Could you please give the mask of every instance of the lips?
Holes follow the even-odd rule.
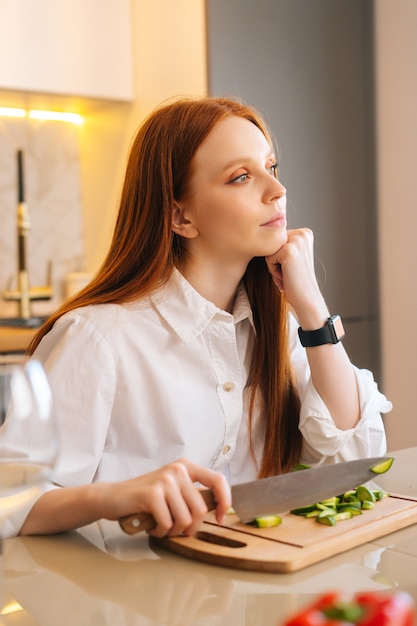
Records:
[[[281,227],[281,228],[286,226],[286,216],[285,212],[281,212],[275,214],[266,222],[260,225],[263,227]]]

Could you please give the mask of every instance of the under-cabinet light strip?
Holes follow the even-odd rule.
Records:
[[[83,123],[83,119],[81,115],[75,113],[41,110],[28,110],[20,108],[4,107],[0,107],[0,116],[24,118],[27,117],[32,119],[62,121],[79,125]]]
[[[13,117],[17,117],[21,118],[26,117],[27,112],[23,109],[17,108],[4,107],[0,107],[0,116]]]

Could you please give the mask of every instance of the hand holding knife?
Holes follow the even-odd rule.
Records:
[[[231,486],[233,508],[243,523],[251,522],[255,517],[266,515],[273,515],[313,503],[344,492],[370,480],[390,467],[392,462],[392,457],[385,456],[362,459],[320,466],[306,470],[284,474],[237,485]],[[151,529],[156,526],[154,518],[149,513],[139,513],[122,517],[119,521],[121,528],[128,534],[134,534]],[[209,511],[217,508],[212,490],[202,490],[201,492]]]

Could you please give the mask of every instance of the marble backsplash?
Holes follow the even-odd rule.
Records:
[[[17,150],[23,150],[23,164],[25,199],[29,210],[31,226],[27,239],[27,260],[31,287],[44,286],[48,280],[48,267],[51,263],[52,275],[53,299],[46,301],[34,301],[31,305],[31,315],[47,315],[61,303],[64,297],[64,281],[68,273],[83,269],[84,255],[78,127],[66,122],[42,121],[28,119],[0,118],[0,317],[13,317],[19,314],[18,302],[6,302],[2,295],[5,289],[16,289],[18,268],[17,245],[17,213],[18,193]]]

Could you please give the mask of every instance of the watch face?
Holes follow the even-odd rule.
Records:
[[[337,314],[332,320],[337,339],[339,340],[343,338],[345,334],[345,333],[343,325],[341,318]]]

